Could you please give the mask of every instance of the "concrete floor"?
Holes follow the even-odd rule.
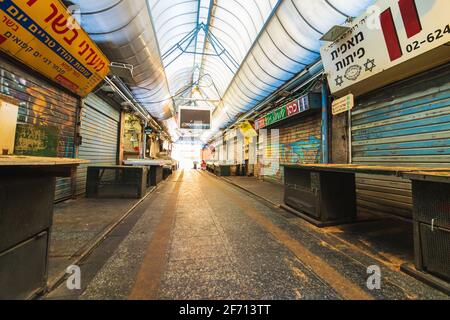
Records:
[[[319,229],[255,196],[251,195],[223,180],[205,172],[191,170],[176,172],[130,214],[81,265],[81,290],[68,290],[64,283],[45,298],[50,299],[449,299],[449,297],[399,271],[398,265],[411,257],[412,247],[408,223],[393,219],[374,220],[345,226]],[[373,265],[380,265],[382,277],[381,289],[372,291],[367,288],[367,268]]]

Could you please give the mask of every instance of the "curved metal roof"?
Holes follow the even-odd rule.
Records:
[[[306,67],[319,59],[320,37],[333,26],[344,23],[347,18],[357,16],[373,2],[372,0],[353,1],[349,0],[314,0],[310,1],[294,0],[282,0],[258,36],[223,95],[223,102],[215,111],[213,117],[214,121],[212,130],[203,134],[202,139],[207,142],[219,129],[233,122],[237,115],[249,110]]]
[[[306,67],[319,58],[320,37],[334,25],[341,24],[349,17],[358,15],[374,0],[151,0],[75,0],[82,10],[82,25],[102,48],[112,61],[134,65],[134,84],[129,84],[137,99],[159,120],[164,120],[172,135],[178,135],[174,118],[177,106],[187,99],[191,98],[195,87],[203,99],[202,103],[213,108],[213,129],[204,133],[201,138],[206,141],[222,128],[234,120],[238,114],[249,110]]]
[[[157,40],[154,33],[146,0],[77,0],[73,2],[80,6],[82,14],[82,26],[99,45],[112,61],[133,65],[133,76],[135,83],[130,85],[137,99],[149,102],[144,104],[153,116],[159,119],[166,119],[171,117],[171,109],[170,100],[166,100],[170,97],[167,85],[165,71],[160,59],[160,54]]]

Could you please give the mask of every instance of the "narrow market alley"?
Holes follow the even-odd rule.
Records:
[[[141,204],[133,215],[110,234],[104,242],[81,265],[83,289],[70,291],[64,283],[45,298],[52,299],[240,299],[248,300],[267,299],[438,299],[447,296],[400,272],[395,266],[396,260],[376,253],[389,250],[388,243],[380,244],[388,248],[375,248],[357,249],[357,241],[374,241],[363,234],[346,239],[332,231],[322,232],[283,210],[256,196],[243,192],[237,187],[208,173],[195,170],[185,170],[173,175],[159,190],[152,194]],[[367,287],[367,268],[371,265],[380,265],[384,275],[382,290],[370,291]],[[388,219],[368,219],[359,223],[361,228],[374,233],[384,224],[384,230],[400,227]],[[396,241],[395,245],[403,249],[401,239]],[[403,229],[408,230],[408,224]]]
[[[316,313],[346,306],[362,300],[374,309],[373,304],[402,300],[422,302],[450,301],[450,0],[0,0],[0,302],[13,300],[38,305],[62,304],[91,305],[145,305],[146,310],[167,312],[164,319],[249,318],[269,319],[286,311],[299,315],[308,305]]]

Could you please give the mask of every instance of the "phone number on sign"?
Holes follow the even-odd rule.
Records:
[[[443,38],[445,35],[450,33],[450,25],[447,25],[445,28],[436,30],[437,31],[428,34],[426,39],[425,39],[421,41],[415,41],[410,44],[409,43],[406,47],[407,52],[409,53],[416,50],[420,49],[422,44],[428,43],[432,43],[436,40]]]

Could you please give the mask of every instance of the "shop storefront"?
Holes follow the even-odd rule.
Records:
[[[131,159],[137,159],[141,157],[143,145],[143,139],[144,129],[141,118],[131,113],[126,113],[124,123],[123,149],[124,156],[123,157],[124,160]],[[151,135],[149,135],[150,139],[147,143],[149,144],[151,150],[153,143],[153,139]]]
[[[318,163],[322,161],[321,153],[322,145],[321,134],[322,130],[321,105],[321,94],[317,92],[317,87],[315,86],[307,93],[303,93],[299,98],[284,105],[267,114],[256,121],[256,126],[259,132],[258,141],[258,156],[257,167],[258,175],[261,179],[282,184],[284,180],[284,176],[283,164],[308,163]]]
[[[322,48],[322,57],[332,92],[337,99],[351,92],[355,98],[354,108],[350,111],[351,118],[345,124],[351,131],[348,147],[348,160],[355,164],[420,167],[445,167],[450,163],[449,138],[447,125],[450,115],[449,89],[450,83],[449,71],[450,49],[447,44],[450,39],[450,28],[444,2],[416,0],[417,1],[387,1],[379,2],[378,11],[368,12],[353,23],[345,34],[331,44]],[[380,212],[411,218],[411,182],[398,178],[392,177],[357,175],[357,192],[359,211]],[[347,118],[347,113],[337,116]]]
[[[234,128],[225,133],[224,137],[226,152],[226,158],[225,160],[226,164],[233,165],[238,164],[238,154],[237,141],[238,139],[237,134],[237,130]],[[238,151],[242,152],[242,149]]]
[[[7,153],[19,155],[28,155],[48,157],[57,157],[74,158],[76,151],[76,132],[81,100],[77,96],[45,79],[38,74],[24,67],[5,57],[0,55],[0,94],[15,99],[18,105],[18,112],[14,144],[14,150],[9,150]],[[72,178],[57,178],[55,201],[60,201],[72,197],[73,193]]]
[[[6,154],[71,158],[82,157],[93,158],[86,149],[100,146],[104,141],[103,135],[89,135],[87,127],[98,120],[97,132],[101,132],[104,123],[97,119],[92,107],[96,103],[91,103],[85,108],[81,108],[82,100],[100,84],[109,72],[110,63],[107,58],[72,17],[62,2],[56,1],[0,2],[1,29],[0,34],[0,93],[17,104],[17,120],[13,137],[13,147],[1,151]],[[81,187],[77,185],[77,177],[74,173],[71,178],[58,178],[56,184],[55,201],[61,201],[73,197]],[[82,147],[82,134],[86,135],[86,145]],[[65,28],[58,27],[62,20],[67,24]],[[102,157],[103,152],[100,148],[98,158]],[[80,130],[79,121],[83,122]]]
[[[113,102],[108,102],[95,94],[91,93],[87,97],[83,102],[83,107],[81,111],[81,120],[80,135],[82,140],[78,150],[78,157],[90,161],[89,165],[116,165],[118,161],[118,153],[120,117],[120,107]],[[82,165],[77,169],[76,188],[76,196],[83,195],[85,192],[86,185],[87,165]]]
[[[450,137],[448,132],[450,116],[450,64],[445,65],[389,86],[361,97],[352,114],[352,159],[354,164],[392,165],[397,166],[432,167],[447,167],[450,162]],[[411,185],[409,181],[398,178],[386,178],[380,177],[376,180],[369,181],[362,175],[357,178],[358,198],[361,209],[395,213],[401,216],[411,217]]]

